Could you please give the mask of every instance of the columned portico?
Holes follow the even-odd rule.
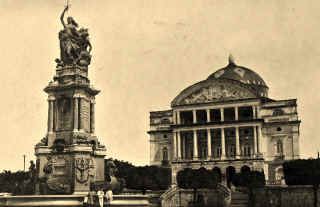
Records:
[[[208,160],[213,159],[217,159],[222,160],[229,159],[256,158],[260,152],[259,139],[259,130],[261,135],[261,128],[259,124],[253,125],[244,125],[234,124],[234,126],[224,126],[220,127],[216,126],[209,126],[205,128],[197,127],[192,128],[194,129],[179,129],[173,133],[173,159],[180,159],[178,160],[190,159],[195,160],[204,159]],[[215,129],[220,135],[219,137],[221,145],[216,146],[213,143],[212,137]],[[227,149],[226,144],[231,142],[225,139],[233,140],[234,146],[234,154],[230,153],[230,145]],[[220,153],[215,152],[215,156],[213,156],[213,150],[220,146]],[[230,136],[230,132],[234,131],[234,137]],[[247,134],[249,130],[251,134],[243,135],[245,130]],[[192,142],[187,140],[188,137],[192,138]],[[205,149],[206,154],[202,155]],[[203,141],[206,139],[205,144]],[[192,154],[192,157],[189,156]]]

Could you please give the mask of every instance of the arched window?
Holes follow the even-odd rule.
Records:
[[[281,167],[279,167],[275,169],[275,180],[277,181],[281,181],[284,177],[283,168]]]
[[[167,161],[168,159],[168,151],[166,147],[164,147],[163,150],[163,160]]]

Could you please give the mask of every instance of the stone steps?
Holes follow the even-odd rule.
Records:
[[[247,207],[248,205],[248,195],[244,193],[240,192],[235,191],[237,192],[232,192],[231,197],[231,203],[230,207]]]

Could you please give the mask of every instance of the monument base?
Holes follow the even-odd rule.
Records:
[[[85,201],[89,199],[87,199],[87,195],[41,195],[19,196],[0,196],[0,207],[67,207],[65,206],[72,207],[78,207],[89,206]],[[143,207],[149,205],[148,196],[140,195],[114,195],[112,201],[107,205],[110,206],[124,207],[135,206]],[[94,201],[93,206],[99,207],[100,205],[97,197]]]

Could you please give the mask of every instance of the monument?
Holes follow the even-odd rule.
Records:
[[[67,5],[61,15],[61,22],[64,28],[59,32],[60,48],[60,59],[56,59],[56,74],[53,79],[44,90],[48,95],[48,128],[46,136],[35,146],[36,163],[37,175],[39,182],[36,189],[38,194],[71,194],[86,193],[90,191],[90,186],[97,182],[101,182],[105,180],[104,175],[104,157],[106,154],[106,150],[105,146],[101,144],[95,134],[95,97],[100,91],[94,88],[90,83],[88,72],[91,59],[90,53],[92,49],[89,39],[88,29],[80,28],[76,21],[72,17],[68,17],[66,23],[64,19],[66,11],[70,8]]]
[[[110,190],[114,191],[118,189],[120,184],[114,176],[115,164],[108,162],[106,170],[108,173],[105,179],[105,160],[106,150],[105,146],[101,144],[95,134],[95,97],[100,91],[93,88],[88,77],[88,72],[91,59],[90,53],[92,49],[89,39],[88,29],[82,28],[78,29],[79,25],[72,17],[68,17],[66,23],[64,19],[66,11],[70,8],[67,5],[61,15],[61,22],[64,28],[59,32],[60,48],[60,58],[56,60],[56,73],[52,80],[44,90],[48,95],[48,129],[45,137],[35,146],[36,166],[32,162],[29,170],[30,178],[26,184],[31,185],[32,190],[35,185],[35,195],[24,195],[14,196],[10,195],[0,196],[0,207],[27,206],[33,207],[52,206],[72,206],[76,207],[89,206],[149,206],[148,197],[143,195],[113,195]]]

